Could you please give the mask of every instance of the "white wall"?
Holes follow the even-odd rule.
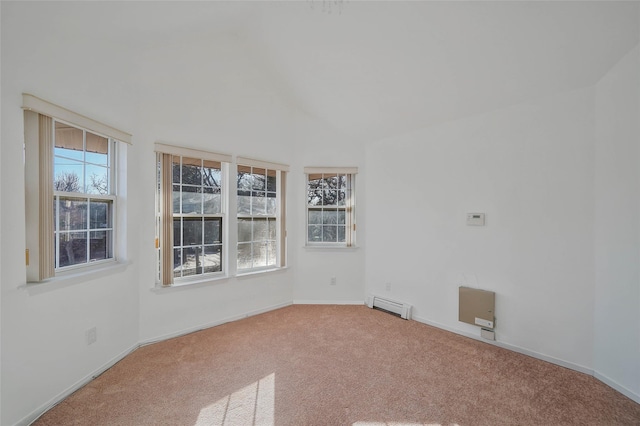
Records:
[[[366,269],[367,289],[413,303],[417,318],[462,333],[479,334],[479,328],[458,321],[458,286],[478,287],[496,292],[496,336],[499,341],[586,370],[592,366],[593,274],[594,131],[593,88],[587,88],[448,123],[379,142],[367,149],[368,176],[366,209],[368,227]],[[486,227],[465,226],[467,212],[486,212]],[[391,283],[391,291],[386,291],[386,283]]]
[[[2,424],[11,425],[22,419],[29,420],[30,415],[54,400],[73,385],[134,346],[138,340],[138,293],[136,285],[137,272],[135,264],[110,275],[75,284],[59,285],[47,284],[27,290],[25,284],[25,234],[22,93],[28,92],[126,131],[132,131],[134,127],[135,101],[132,96],[131,51],[124,46],[115,44],[108,38],[95,38],[75,31],[75,23],[86,19],[74,5],[21,4],[2,2],[2,82],[2,150],[0,182],[2,195],[1,249],[3,266],[0,277],[2,298]],[[132,236],[136,225],[134,217],[136,190],[130,186],[131,192],[124,188],[120,204],[132,220],[123,224]],[[97,342],[89,347],[85,342],[85,330],[97,326]],[[136,260],[131,254],[133,243],[130,239],[124,255]]]
[[[296,194],[295,202],[289,205],[293,214],[289,222],[289,228],[296,238],[290,240],[290,252],[295,273],[295,282],[293,298],[295,303],[344,303],[363,304],[365,297],[364,265],[366,241],[366,220],[368,213],[364,207],[366,203],[366,184],[367,178],[363,144],[345,137],[303,114],[298,114],[295,121],[296,127],[294,150],[296,160],[292,169],[290,183],[291,190]],[[358,167],[358,173],[356,177],[356,246],[352,248],[321,249],[313,248],[305,248],[306,220],[305,176],[303,169],[307,166],[337,166]],[[336,285],[330,285],[332,276],[336,278]]]
[[[140,167],[138,182],[140,210],[138,249],[140,256],[139,282],[140,302],[140,337],[142,341],[157,339],[203,326],[219,323],[239,316],[290,303],[292,298],[293,274],[291,270],[228,279],[188,288],[154,290],[156,263],[153,245],[155,236],[154,219],[155,156],[152,143],[159,141],[223,153],[288,164],[295,161],[291,148],[291,114],[285,100],[280,97],[267,70],[245,40],[232,33],[211,32],[184,34],[169,44],[165,43],[143,49],[137,61],[137,78],[140,103],[139,120],[136,133],[137,163]],[[292,205],[302,197],[289,191],[287,195]],[[229,216],[228,221],[232,229],[237,226],[234,218]]]
[[[594,371],[606,382],[626,389],[625,393],[640,403],[640,176],[640,71],[640,48],[636,47],[612,69],[596,86],[596,107],[595,196],[595,262]]]

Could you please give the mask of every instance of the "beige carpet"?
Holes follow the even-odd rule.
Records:
[[[141,348],[41,417],[35,424],[40,425],[372,425],[640,425],[640,405],[627,398],[590,376],[418,323],[404,320],[361,306],[320,306],[296,305]]]

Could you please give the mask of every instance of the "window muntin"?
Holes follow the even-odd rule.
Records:
[[[307,183],[306,187],[307,209],[306,221],[307,225],[306,236],[307,245],[333,246],[349,246],[353,245],[355,233],[353,184],[355,179],[353,174],[328,172],[330,173],[307,173]]]
[[[114,215],[116,198],[113,166],[116,142],[108,138],[53,119],[54,130],[53,135],[53,164],[54,254],[55,270],[60,271],[73,267],[114,258]]]
[[[173,213],[173,278],[178,279],[223,271],[223,256],[222,164],[217,161],[173,155],[171,161],[172,186],[171,190]]]
[[[238,228],[237,267],[238,271],[244,271],[278,266],[278,183],[279,171],[265,168],[239,164],[237,168],[237,214]]]

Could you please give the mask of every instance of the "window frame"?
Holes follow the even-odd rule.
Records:
[[[287,165],[269,162],[242,157],[237,157],[236,162],[236,182],[239,182],[240,167],[248,167],[253,175],[254,169],[265,170],[265,189],[255,192],[265,192],[265,214],[254,214],[251,208],[249,213],[240,212],[240,188],[236,186],[236,230],[237,234],[235,251],[236,257],[235,267],[238,275],[256,273],[285,267],[287,262],[286,237],[286,177],[289,169]],[[274,241],[275,260],[273,264],[240,268],[240,246],[250,244],[253,251],[253,246],[261,241],[267,245],[270,241]],[[267,219],[267,239],[253,239],[254,228],[253,223],[255,219]],[[240,241],[240,220],[251,219],[251,227],[252,237],[250,241]],[[275,210],[273,214],[267,214],[267,201],[269,193],[275,193]],[[268,176],[270,171],[275,173],[275,191],[269,191]],[[275,230],[275,240],[268,239],[269,219],[273,219]],[[250,202],[252,204],[254,188],[252,188]],[[269,258],[267,253],[267,263]]]
[[[306,248],[352,248],[356,246],[356,175],[358,172],[358,167],[304,167],[305,179],[305,195],[304,199],[305,205],[304,236]],[[321,180],[326,177],[341,176],[346,176],[346,189],[345,202],[344,206],[337,205],[311,205],[309,202],[309,180],[311,175],[318,175],[322,175]],[[309,236],[310,226],[317,225],[323,226],[323,224],[309,224],[310,211],[319,211],[324,212],[326,208],[336,211],[338,218],[340,211],[344,211],[345,219],[345,241],[310,241]],[[336,240],[338,240],[338,229],[336,229]],[[336,224],[339,225],[339,219],[336,219]]]
[[[56,142],[56,123],[61,123],[75,128],[83,132],[83,157],[85,157],[87,141],[86,134],[91,133],[107,139],[108,149],[107,157],[108,161],[108,194],[95,194],[86,191],[82,192],[62,191],[53,189],[54,205],[54,240],[55,248],[54,271],[59,274],[95,265],[101,265],[116,262],[118,257],[117,248],[117,199],[118,192],[117,171],[117,153],[118,145],[115,139],[97,133],[54,118],[52,119],[53,131],[54,161],[54,175],[53,182],[55,186],[55,167],[56,159],[61,157],[55,154]],[[60,267],[60,242],[61,234],[86,232],[87,236],[86,243],[86,262],[68,265]],[[86,200],[87,207],[86,229],[72,230],[59,230],[60,220],[60,204],[63,199],[74,200]],[[110,257],[98,260],[90,260],[90,248],[91,232],[112,231],[107,251],[111,253]],[[106,228],[91,228],[90,213],[90,206],[92,201],[110,201],[109,213],[111,226]],[[83,169],[83,181],[86,189],[86,171],[87,165],[92,163],[83,159],[82,163]]]
[[[196,149],[174,146],[156,142],[155,146],[156,158],[156,256],[157,261],[156,278],[156,283],[163,287],[180,286],[220,278],[227,277],[229,273],[229,231],[229,195],[228,180],[231,156]],[[184,250],[181,227],[181,244],[176,246],[174,240],[174,218],[194,218],[202,218],[204,227],[205,218],[219,219],[221,223],[219,230],[220,244],[220,271],[203,272],[185,276],[175,277],[173,272],[174,268],[173,256],[175,247]],[[201,167],[204,161],[209,161],[220,163],[220,213],[195,213],[173,212],[173,196],[174,192],[173,171],[173,157],[180,157],[181,165],[184,158],[201,160]],[[165,189],[167,185],[171,186],[169,198]],[[204,228],[202,234],[202,243],[198,247],[204,247]],[[170,165],[171,169],[169,173],[165,173],[165,168]],[[180,189],[183,184],[181,176]]]
[[[87,272],[103,270],[106,265],[118,263],[125,252],[120,249],[126,247],[126,233],[118,226],[117,218],[124,214],[118,206],[119,187],[125,183],[118,180],[120,166],[124,164],[125,153],[120,154],[121,148],[132,142],[132,136],[125,132],[29,94],[23,92],[24,128],[25,201],[26,245],[25,259],[27,283],[36,283]],[[59,196],[77,198],[109,199],[111,203],[111,257],[91,262],[87,252],[87,262],[57,268],[57,254],[55,248],[57,237],[55,232],[57,225],[54,221],[54,204]],[[110,195],[89,194],[77,192],[54,191],[55,151],[55,121],[83,130],[83,153],[86,146],[86,132],[106,138],[111,151],[109,155],[110,167]],[[85,230],[89,240],[91,235],[90,222]],[[85,162],[83,154],[83,171]]]

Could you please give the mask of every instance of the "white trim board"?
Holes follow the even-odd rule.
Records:
[[[292,300],[294,305],[365,305],[365,302],[361,300],[352,301],[344,300],[315,300],[301,299]]]
[[[114,357],[102,366],[97,369],[93,372],[87,375],[45,403],[17,422],[14,426],[27,426],[33,423],[48,411],[60,403],[72,394],[86,385],[109,369],[117,363],[136,350],[141,346],[137,344],[124,351]]]
[[[251,311],[242,314],[236,315],[200,325],[184,329],[152,338],[141,340],[138,346],[145,346],[151,344],[157,343],[192,333],[243,319],[278,309],[285,307],[290,306],[291,302],[282,303]]]
[[[418,322],[473,339],[479,341],[525,355],[566,368],[592,376],[610,387],[636,402],[640,404],[640,395],[634,393],[634,392],[611,379],[590,368],[539,353],[525,348],[498,341],[492,341],[484,339],[477,335],[460,330],[420,317],[413,316],[412,319]]]

